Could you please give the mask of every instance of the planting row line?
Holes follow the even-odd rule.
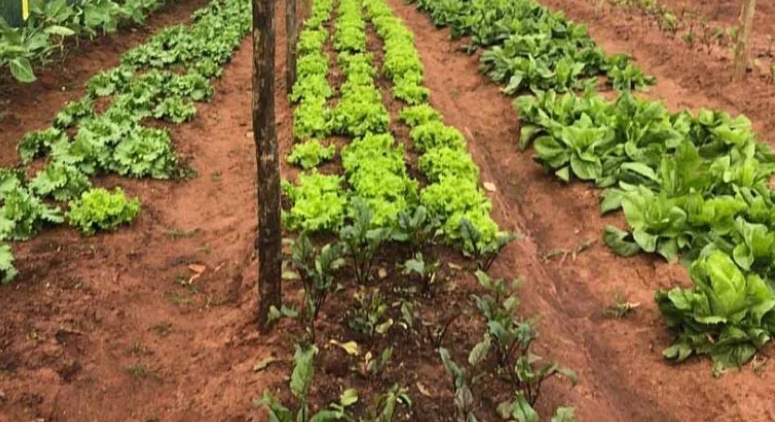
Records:
[[[208,101],[214,93],[208,78],[220,75],[224,65],[250,29],[250,4],[242,0],[223,0],[213,2],[193,14],[193,24],[169,27],[154,35],[148,42],[125,53],[119,66],[96,75],[87,82],[87,94],[79,100],[68,103],[55,117],[52,127],[25,135],[18,147],[22,163],[28,164],[37,159],[45,159],[45,166],[28,181],[26,168],[0,169],[0,241],[26,241],[46,224],[58,224],[67,221],[88,236],[98,230],[109,230],[133,220],[139,211],[139,201],[127,200],[120,188],[112,194],[105,190],[92,188],[91,178],[108,172],[124,176],[163,179],[186,177],[191,170],[178,163],[168,129],[145,126],[149,118],[179,124],[191,119],[196,112],[195,102]],[[0,279],[7,283],[15,274],[8,245],[0,247]],[[68,202],[68,213],[52,202]],[[101,104],[107,104],[102,113],[97,110]]]
[[[629,230],[607,227],[604,241],[620,255],[628,256],[640,252],[655,253],[672,262],[682,256],[689,264],[694,287],[656,292],[656,300],[675,339],[664,354],[667,359],[682,361],[695,354],[709,355],[718,368],[743,365],[775,334],[775,198],[767,183],[775,171],[775,156],[768,145],[757,142],[748,119],[710,110],[671,113],[659,102],[637,99],[627,92],[610,101],[594,93],[578,94],[535,91],[535,95],[520,97],[515,103],[522,125],[520,145],[524,149],[532,143],[537,160],[564,182],[576,179],[594,182],[603,191],[602,214],[623,209]],[[498,22],[516,17],[534,16],[516,25],[496,26],[505,43],[526,37],[524,28],[553,22],[551,36],[567,39],[571,33],[587,34],[578,25],[570,24],[530,0],[511,2],[515,14],[500,6],[499,0],[483,0],[489,7]],[[466,6],[442,19],[482,46],[499,38],[495,35],[477,36],[479,18],[471,20],[479,6]],[[447,2],[429,0],[419,6],[434,13],[448,8]],[[555,58],[575,60],[580,49],[554,49]],[[477,22],[467,27],[464,22]]]
[[[393,82],[392,97],[407,104],[400,114],[402,120],[412,128],[410,135],[416,151],[421,154],[420,169],[427,183],[418,193],[418,183],[407,176],[403,144],[397,144],[388,130],[390,118],[374,81],[376,71],[371,54],[367,53],[365,23],[360,13],[360,3],[346,0],[340,4],[340,15],[336,23],[333,45],[338,54],[337,61],[345,77],[337,106],[331,112],[326,101],[335,94],[328,83],[328,57],[321,51],[327,35],[320,19],[312,19],[300,36],[298,73],[299,77],[290,98],[299,103],[294,112],[294,136],[304,142],[295,146],[288,160],[310,168],[334,156],[334,146],[323,147],[319,139],[333,134],[355,138],[341,153],[345,176],[354,196],[365,200],[375,214],[374,223],[380,226],[394,225],[400,213],[419,204],[444,223],[444,234],[449,242],[458,244],[471,253],[500,248],[508,238],[489,216],[491,204],[479,187],[479,171],[466,150],[466,140],[458,130],[444,124],[440,115],[426,103],[430,92],[422,86],[423,70],[410,32],[392,16],[384,4],[366,2],[365,6],[378,34],[385,42],[383,74]],[[285,218],[286,226],[293,230],[320,231],[337,229],[345,219],[347,207],[338,176],[314,174],[301,175],[297,188],[286,184],[286,192],[294,205]]]
[[[453,38],[470,37],[470,51],[480,48],[488,49],[481,55],[481,71],[495,82],[505,84],[503,91],[509,94],[519,93],[528,90],[535,92],[554,90],[559,92],[590,89],[596,86],[600,75],[605,75],[614,89],[624,91],[641,88],[654,83],[654,79],[645,75],[641,69],[631,64],[628,56],[622,54],[607,56],[588,34],[586,26],[567,21],[562,13],[553,13],[533,0],[482,0],[474,1],[452,0],[413,0],[419,9],[429,14],[436,26],[450,26]]]
[[[477,412],[513,420],[537,422],[540,416],[533,408],[545,379],[564,375],[575,381],[575,374],[553,362],[541,363],[530,348],[537,336],[531,322],[518,319],[517,284],[491,278],[482,270],[476,275],[484,294],[473,296],[483,328],[482,340],[474,345],[467,339],[450,351],[440,346],[446,327],[436,341],[428,343],[415,328],[421,311],[417,306],[423,297],[444,294],[435,284],[443,282],[436,243],[441,238],[475,256],[479,269],[487,269],[512,236],[500,231],[490,216],[491,204],[479,187],[479,170],[466,150],[466,140],[458,130],[444,124],[441,115],[428,103],[429,91],[423,85],[423,67],[410,32],[382,0],[341,0],[332,43],[345,80],[336,94],[328,82],[329,64],[326,54],[327,32],[324,24],[333,9],[328,0],[316,1],[299,42],[298,80],[291,97],[298,104],[293,117],[305,117],[307,103],[330,112],[326,125],[318,125],[317,137],[345,137],[353,140],[341,150],[341,162],[349,191],[345,193],[341,176],[319,174],[316,167],[336,154],[336,146],[325,147],[305,130],[316,125],[293,123],[297,142],[287,160],[312,171],[300,175],[296,185],[284,184],[292,205],[285,217],[286,228],[301,232],[293,242],[287,268],[288,279],[300,279],[304,293],[299,311],[286,305],[274,315],[297,318],[306,331],[294,353],[290,387],[294,400],[281,400],[267,391],[257,404],[267,409],[271,420],[331,420],[394,421],[412,404],[409,394],[414,376],[401,368],[395,374],[390,364],[394,344],[401,354],[428,345],[453,380],[424,380],[453,386],[454,408],[458,420],[477,421]],[[339,400],[317,409],[309,398],[319,344],[330,344],[316,334],[316,322],[329,295],[349,296],[351,285],[341,281],[344,266],[355,276],[356,301],[347,313],[344,338],[354,337],[369,347],[364,375],[372,386],[388,380],[394,385],[376,399],[374,405],[363,410],[356,389],[343,387]],[[399,119],[410,128],[411,148],[420,155],[418,180],[407,177],[406,147],[390,134],[390,118],[375,82],[380,52],[367,52],[367,28],[370,23],[383,43],[381,75],[390,81],[391,96],[401,104]],[[329,341],[348,351],[345,359],[353,367],[362,346],[354,341],[339,343],[339,333]],[[309,232],[332,232],[341,226],[338,239],[319,248],[313,245]],[[573,409],[559,407],[552,422],[573,422]],[[396,329],[404,330],[380,352],[378,338]],[[475,382],[486,375],[494,386],[486,391]],[[465,368],[455,362],[462,351],[469,359]],[[419,295],[415,280],[421,280],[423,295]],[[387,243],[393,244],[389,256],[383,253]],[[393,277],[392,267],[399,268],[401,276]],[[380,265],[379,279],[371,272]],[[445,302],[446,298],[436,297],[434,303]],[[361,14],[362,5],[366,12],[366,22]]]

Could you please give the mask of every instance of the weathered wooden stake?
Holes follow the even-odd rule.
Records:
[[[287,43],[286,50],[286,84],[287,94],[291,93],[296,80],[296,64],[297,54],[296,47],[298,34],[296,0],[285,0],[285,10],[286,32]]]
[[[735,49],[734,70],[734,80],[739,81],[745,77],[749,61],[750,51],[750,38],[752,30],[754,13],[755,11],[756,0],[743,0],[743,6],[740,21],[740,26],[738,31]]]
[[[274,21],[274,0],[253,0],[253,90],[252,113],[257,166],[258,208],[258,227],[255,245],[257,251],[259,268],[258,275],[259,298],[258,315],[259,330],[265,331],[269,329],[268,316],[272,306],[280,308],[281,298],[282,239],[280,213],[280,182],[279,159],[275,120],[274,95],[275,44]]]

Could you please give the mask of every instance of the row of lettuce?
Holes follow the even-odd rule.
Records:
[[[342,0],[339,5],[332,42],[344,80],[336,96],[329,82],[330,65],[324,46],[328,38],[328,30],[325,25],[334,6],[328,1],[318,1],[299,38],[298,78],[290,98],[295,104],[293,130],[296,141],[288,161],[310,171],[299,175],[296,185],[286,182],[283,188],[292,205],[284,216],[284,223],[290,230],[309,232],[336,232],[350,215],[350,202],[356,198],[364,201],[374,214],[373,223],[381,228],[395,225],[400,214],[421,205],[444,223],[445,238],[469,251],[507,237],[490,217],[491,203],[479,186],[479,171],[467,151],[465,138],[458,130],[444,124],[440,115],[427,102],[430,93],[423,85],[423,67],[413,43],[413,36],[381,1]],[[421,181],[410,179],[407,170],[404,144],[396,141],[390,131],[390,117],[374,79],[377,74],[373,55],[367,51],[366,24],[362,12],[363,6],[380,39],[385,40],[381,72],[392,82],[391,96],[405,105],[400,112],[400,119],[411,128],[410,136],[414,150],[420,155],[419,169],[425,179]],[[322,174],[315,168],[335,155],[335,145],[324,146],[323,141],[333,136],[353,139],[341,151],[342,176]],[[465,242],[459,234],[462,220],[468,221],[481,235],[477,245]]]
[[[368,332],[367,340],[386,333],[393,325],[393,318],[380,322],[389,307],[382,304],[394,300],[392,308],[400,307],[408,322],[402,336],[424,335],[411,328],[416,297],[407,301],[395,292],[418,293],[412,274],[420,276],[423,292],[432,297],[439,263],[434,245],[440,232],[446,242],[474,256],[480,269],[486,271],[502,248],[514,237],[500,230],[490,216],[492,204],[479,186],[480,171],[467,151],[466,138],[456,129],[445,124],[441,115],[428,103],[430,92],[423,84],[424,70],[414,43],[414,37],[383,0],[339,0],[336,22],[329,22],[333,7],[331,0],[317,0],[299,38],[298,80],[293,89],[295,142],[287,161],[304,169],[294,185],[286,181],[283,186],[291,207],[284,215],[285,227],[300,232],[292,244],[288,270],[305,287],[300,311],[290,308],[282,311],[303,321],[309,337],[296,346],[290,389],[298,404],[295,418],[307,420],[329,419],[355,420],[359,399],[355,388],[346,389],[339,401],[316,409],[307,401],[319,343],[314,322],[328,295],[339,290],[349,293],[349,285],[334,283],[342,266],[352,267],[357,289],[352,310],[369,309],[368,324],[359,315],[347,323],[353,334]],[[482,399],[466,373],[498,373],[498,394],[485,400],[494,405],[479,410],[507,419],[536,422],[541,418],[534,408],[542,382],[552,377],[566,377],[575,382],[576,374],[554,362],[544,362],[530,351],[537,334],[531,322],[517,318],[516,285],[476,272],[482,288],[493,294],[472,297],[484,319],[482,340],[468,354],[468,369],[461,369],[448,351],[436,343],[441,362],[452,378],[457,420],[476,421],[474,401]],[[397,384],[376,399],[377,411],[367,410],[365,420],[391,421],[400,419],[404,407],[412,407],[409,390]],[[271,420],[292,421],[294,411],[268,390],[255,404],[267,408]],[[399,287],[384,279],[388,271],[372,284],[371,271],[377,255],[381,266],[400,268],[409,285]],[[338,89],[331,88],[332,72],[327,54],[329,26],[335,28],[330,45],[335,52],[337,67],[344,79]],[[337,143],[346,143],[340,153],[343,176],[336,175],[336,166],[317,167],[336,156]],[[551,422],[575,421],[573,408],[559,407]],[[391,95],[401,124],[392,124],[382,95]],[[336,240],[316,250],[307,234],[324,233],[314,239],[327,242],[338,233]],[[381,244],[396,242],[388,257],[379,253]],[[394,349],[392,343],[380,356],[384,366]],[[408,164],[409,153],[418,155],[416,169]],[[406,144],[394,138],[394,133],[407,137]],[[377,36],[369,40],[367,30],[373,29]],[[381,54],[375,50],[381,40],[383,45]],[[368,371],[380,372],[371,363]]]
[[[100,33],[106,34],[115,33],[119,25],[130,23],[141,25],[145,23],[146,16],[164,4],[165,0],[81,0],[77,1],[59,0],[29,0],[25,24],[20,27],[13,27],[0,16],[0,71],[9,72],[17,81],[28,83],[36,81],[33,67],[47,64],[53,53],[64,51],[71,38],[86,37],[92,39]]]
[[[195,12],[190,25],[177,25],[161,30],[146,43],[127,51],[122,57],[120,65],[95,75],[87,83],[87,92],[81,99],[69,103],[57,114],[51,127],[44,130],[27,133],[17,147],[23,166],[11,169],[0,169],[0,281],[9,282],[15,274],[10,246],[1,242],[28,240],[46,225],[68,222],[88,235],[100,230],[110,230],[137,217],[140,207],[138,200],[128,200],[119,187],[112,193],[92,185],[91,178],[111,173],[129,177],[163,179],[185,177],[187,171],[175,154],[169,130],[148,120],[155,120],[178,124],[191,119],[196,113],[195,103],[209,100],[214,93],[208,78],[220,76],[222,68],[250,30],[250,3],[243,0],[217,0]],[[28,178],[32,161],[44,162],[43,167]],[[107,104],[100,113],[98,104]],[[62,203],[67,203],[66,212],[62,211]]]
[[[630,64],[610,66],[620,60],[617,56],[606,59],[587,34],[584,27],[570,22],[532,1],[483,0],[471,2],[420,0],[417,7],[429,13],[436,24],[452,26],[453,35],[469,35],[474,46],[490,48],[482,55],[483,69],[496,81],[506,85],[505,93],[523,93],[529,87],[534,95],[519,97],[515,103],[522,124],[520,145],[525,148],[532,144],[538,161],[563,181],[584,180],[603,188],[602,214],[622,209],[628,226],[627,231],[609,225],[603,238],[618,254],[628,256],[641,252],[658,254],[670,262],[682,258],[688,263],[694,286],[656,292],[656,301],[674,337],[674,343],[663,352],[666,358],[680,362],[695,354],[709,355],[718,367],[739,366],[751,359],[775,332],[775,199],[767,184],[775,171],[775,156],[768,145],[758,142],[748,119],[713,110],[672,113],[659,102],[637,99],[626,91],[611,101],[589,91],[581,96],[567,91],[589,87],[585,79],[605,71],[614,85],[624,89],[638,84],[624,80],[642,72],[633,70]],[[554,62],[551,71],[525,72],[521,64],[525,59],[542,67]],[[562,79],[559,69],[562,62],[574,63],[576,74]],[[500,69],[503,55],[519,57],[504,75]]]

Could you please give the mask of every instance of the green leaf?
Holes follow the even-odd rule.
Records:
[[[485,359],[490,350],[491,344],[491,337],[485,334],[482,341],[479,342],[471,351],[468,358],[469,364],[472,366],[476,366]]]
[[[605,230],[604,239],[605,243],[614,250],[616,254],[627,257],[635,255],[641,251],[639,244],[631,240],[626,240],[630,237],[630,233],[617,228],[613,226],[607,226]]]
[[[131,223],[136,218],[140,211],[140,201],[136,199],[127,199],[121,188],[116,188],[113,193],[101,188],[95,188],[84,192],[79,198],[70,202],[66,216],[70,225],[78,228],[86,235],[93,235],[98,230],[113,230],[123,224]]]
[[[27,58],[21,57],[13,59],[9,62],[10,69],[12,74],[14,78],[21,82],[26,83],[30,83],[36,81],[36,79],[30,62]]]
[[[293,360],[294,360],[294,368],[291,376],[290,387],[291,391],[296,398],[303,402],[306,402],[307,394],[314,375],[314,359],[318,351],[317,347],[313,346],[303,348],[297,345]]]
[[[509,419],[510,418],[518,422],[539,422],[540,420],[539,414],[535,411],[521,392],[519,392],[513,401],[507,401],[499,404],[497,410],[500,416],[505,419]]]
[[[358,400],[358,395],[357,390],[353,388],[349,388],[343,392],[340,396],[340,404],[344,407],[348,407],[354,405]]]
[[[556,409],[555,415],[552,418],[550,422],[576,422],[575,415],[575,409],[571,407],[560,407]]]
[[[62,26],[54,25],[45,28],[45,33],[52,35],[62,36],[63,37],[75,35],[75,33],[72,29]]]

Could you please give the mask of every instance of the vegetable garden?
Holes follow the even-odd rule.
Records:
[[[768,132],[775,124],[767,110],[775,87],[755,61],[747,81],[710,92],[709,84],[732,80],[732,65],[685,40],[695,26],[683,17],[665,39],[669,6],[574,0],[314,0],[300,7],[294,84],[281,82],[287,57],[278,47],[274,97],[282,180],[282,300],[268,311],[269,331],[255,333],[257,259],[256,172],[263,159],[250,143],[250,3],[243,0],[203,1],[183,24],[162,25],[142,42],[115,54],[93,75],[78,76],[78,86],[42,114],[31,97],[0,111],[0,127],[16,135],[0,137],[1,154],[16,153],[0,171],[0,274],[4,327],[0,339],[0,411],[12,419],[77,420],[101,417],[111,420],[427,421],[771,420],[769,354],[775,327],[775,199],[771,187],[775,158]],[[126,24],[143,26],[147,15],[172,13],[155,2],[60,2],[31,2],[30,16],[21,29],[0,21],[0,70],[15,94],[37,83],[34,74],[86,38],[125,36]],[[619,39],[607,20],[637,13],[627,25],[656,19],[656,26],[628,28],[633,39]],[[679,74],[721,69],[708,83]],[[288,37],[275,21],[278,46]],[[696,403],[684,406],[693,388]],[[117,405],[113,395],[130,397]]]

